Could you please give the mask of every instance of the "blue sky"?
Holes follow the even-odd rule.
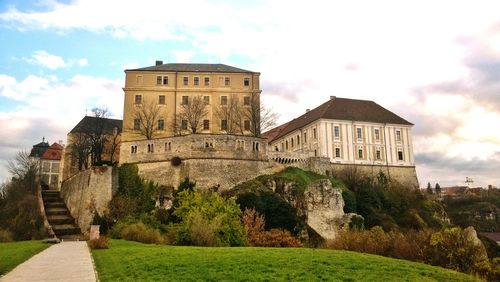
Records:
[[[102,1],[94,0],[58,1],[54,0],[28,1],[0,0],[0,125],[3,129],[0,141],[0,166],[20,150],[28,149],[44,136],[51,142],[66,139],[66,133],[94,106],[107,106],[115,117],[122,117],[124,69],[152,65],[157,59],[169,62],[223,63],[261,72],[261,86],[265,103],[281,114],[280,122],[284,122],[324,102],[331,96],[373,100],[414,123],[413,134],[418,176],[422,186],[429,182],[444,185],[464,184],[465,177],[472,177],[477,185],[500,185],[500,110],[500,15],[497,1],[438,1],[278,1],[215,1],[205,0],[183,1]],[[0,169],[0,180],[9,177],[4,168]]]

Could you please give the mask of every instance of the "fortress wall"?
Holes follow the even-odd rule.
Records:
[[[146,179],[151,180],[161,185],[172,186],[176,188],[183,179],[187,177],[197,182],[197,186],[201,189],[208,189],[215,186],[218,186],[219,191],[227,190],[243,182],[254,178],[263,174],[270,174],[283,170],[285,166],[274,162],[264,161],[225,159],[184,159],[179,166],[173,166],[170,161],[166,161],[149,163],[137,163],[140,176]]]
[[[115,167],[104,167],[93,167],[87,170],[81,172],[71,177],[63,182],[61,188],[61,196],[66,204],[71,214],[75,219],[83,234],[87,236],[94,213],[96,210],[101,216],[107,208],[109,203],[116,192],[118,187],[118,169]]]

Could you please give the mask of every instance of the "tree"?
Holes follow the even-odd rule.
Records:
[[[86,131],[87,138],[90,145],[91,164],[94,165],[102,163],[102,158],[107,140],[105,130],[105,119],[109,114],[107,107],[96,107],[92,109],[93,116],[96,118],[92,123],[87,124],[88,129]]]
[[[432,188],[430,182],[428,182],[427,189],[427,193],[429,194],[433,194]]]
[[[72,135],[72,141],[69,147],[75,164],[77,164],[79,171],[87,169],[89,166],[89,159],[91,148],[91,146],[86,134],[78,132]]]
[[[227,105],[222,105],[216,109],[215,113],[216,117],[220,120],[226,120],[226,128],[224,131],[228,134],[233,134],[238,133],[243,134],[244,128],[242,117],[244,116],[243,110],[240,105],[237,98],[232,95],[228,97]]]
[[[257,93],[252,93],[249,99],[250,99],[248,107],[246,107],[243,113],[245,119],[249,120],[251,125],[250,130],[253,136],[260,137],[262,132],[264,132],[276,126],[279,115],[270,108],[266,107],[260,99],[260,95]]]
[[[207,104],[206,106],[201,95],[193,97],[190,102],[186,103],[181,105],[180,113],[174,122],[178,127],[179,119],[182,124],[182,120],[187,121],[187,129],[191,134],[196,134],[201,127],[204,119],[208,114]],[[182,125],[180,130],[183,130]]]
[[[437,184],[436,182],[435,189],[436,194],[440,195],[441,193],[441,188],[438,182]]]
[[[134,124],[132,129],[138,131],[140,135],[144,136],[148,140],[152,140],[158,129],[157,125],[160,113],[160,109],[159,105],[151,102],[147,103],[136,105],[134,115]],[[135,120],[139,120],[139,126],[135,128]]]

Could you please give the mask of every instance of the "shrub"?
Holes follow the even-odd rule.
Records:
[[[137,200],[134,198],[126,196],[122,196],[116,195],[118,196],[113,197],[109,204],[110,213],[110,217],[115,220],[118,221],[130,216],[134,216],[139,210]]]
[[[159,244],[163,243],[163,238],[159,231],[148,226],[141,222],[137,222],[139,223],[134,223],[126,226],[122,229],[121,234],[121,238],[128,240],[151,244],[151,243],[155,244]]]
[[[480,241],[476,242],[471,238],[466,235],[462,229],[458,227],[444,229],[431,235],[430,248],[427,261],[432,264],[441,266],[463,272],[468,273],[476,273],[482,275],[489,271],[489,264],[485,248]]]
[[[297,238],[294,237],[288,230],[278,229],[272,229],[268,231],[264,230],[265,221],[264,216],[261,215],[253,209],[246,209],[242,216],[242,218],[245,228],[247,238],[247,242],[250,246],[265,247],[300,247],[301,245]]]
[[[11,232],[7,230],[1,229],[0,227],[0,242],[9,242],[13,240],[13,237]]]
[[[242,246],[245,242],[244,230],[240,220],[241,211],[235,201],[231,199],[226,200],[218,194],[214,192],[207,192],[203,193],[184,190],[177,195],[178,205],[173,214],[179,218],[182,225],[177,236],[177,244],[200,244],[200,242],[214,242],[210,238],[208,234],[202,234],[197,225],[201,224],[205,224],[208,230],[214,233],[217,238],[217,244],[221,246]]]
[[[222,245],[217,235],[217,231],[221,228],[218,220],[207,220],[199,211],[193,212],[193,214],[188,227],[188,232],[190,241],[192,245],[199,246],[209,246],[214,247]]]
[[[101,216],[96,212],[94,215],[91,225],[98,225],[100,226],[99,230],[101,235],[107,235],[110,228],[111,228],[112,224],[112,220],[108,217],[105,215]]]
[[[100,236],[98,239],[90,240],[87,242],[88,246],[92,249],[108,249],[108,237],[104,236]]]

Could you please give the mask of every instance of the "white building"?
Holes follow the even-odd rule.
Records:
[[[351,164],[360,164],[406,166],[414,166],[414,160],[411,131],[413,124],[384,108],[372,101],[349,99],[331,96],[330,100],[312,110],[306,110],[305,114],[263,134],[269,143],[269,150],[284,152],[305,153],[320,157],[328,157],[332,163]]]

